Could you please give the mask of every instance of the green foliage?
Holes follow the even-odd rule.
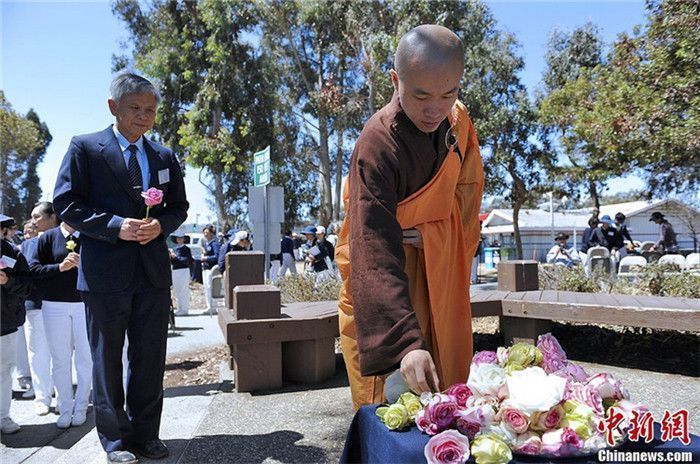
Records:
[[[278,285],[280,289],[282,303],[289,303],[309,301],[322,301],[337,300],[340,290],[341,282],[336,279],[326,279],[317,281],[315,276],[307,274],[299,274],[286,276],[278,281]]]
[[[600,94],[594,110],[600,124],[596,132],[601,144],[607,153],[615,154],[629,160],[646,174],[649,191],[658,194],[674,192],[691,194],[696,191],[700,177],[700,57],[700,7],[697,2],[681,0],[648,0],[648,25],[644,31],[633,36],[623,35],[615,43],[609,64],[596,81]]]
[[[27,203],[39,197],[41,193],[36,179],[36,167],[43,157],[47,145],[51,137],[46,126],[40,122],[37,115],[32,111],[25,117],[19,115],[5,98],[4,92],[0,91],[0,211],[13,216],[19,222],[23,219],[28,218]],[[28,188],[27,182],[37,182]]]

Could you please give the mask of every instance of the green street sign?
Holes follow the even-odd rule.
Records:
[[[254,154],[254,186],[264,186],[270,183],[271,170],[270,169],[270,147],[268,146],[263,150]]]

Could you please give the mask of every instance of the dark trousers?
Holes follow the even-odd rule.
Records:
[[[144,442],[158,437],[163,400],[163,380],[166,352],[167,332],[171,290],[152,287],[139,261],[130,286],[125,291],[110,293],[82,292],[86,308],[88,334],[93,362],[93,399],[96,427],[101,443],[106,452],[128,449],[131,444]],[[123,386],[122,357],[125,335],[129,337],[126,409]]]

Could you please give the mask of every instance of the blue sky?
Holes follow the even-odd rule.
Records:
[[[48,125],[54,139],[39,170],[41,186],[46,198],[50,199],[57,170],[72,135],[98,131],[113,122],[106,103],[111,75],[111,55],[120,51],[120,41],[128,38],[124,27],[112,14],[110,1],[58,2],[10,1],[0,0],[0,21],[2,34],[0,44],[0,87],[17,112],[25,113],[32,107]],[[635,24],[645,24],[644,1],[587,2],[489,1],[489,5],[501,29],[514,33],[519,41],[526,65],[521,77],[531,91],[539,84],[544,66],[544,52],[549,33],[555,28],[570,30],[588,21],[598,25],[605,42],[609,44],[622,32],[630,32]],[[199,213],[201,222],[212,216],[205,202],[205,191],[198,181],[198,172],[188,167],[186,179],[191,221]],[[641,179],[631,178],[612,181],[609,185],[612,192],[642,187]]]

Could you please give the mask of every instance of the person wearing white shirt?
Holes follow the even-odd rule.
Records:
[[[566,266],[566,267],[570,268],[581,262],[577,252],[573,247],[569,248],[566,243],[570,235],[563,233],[559,233],[555,238],[555,244],[547,254],[546,259],[547,263]]]

